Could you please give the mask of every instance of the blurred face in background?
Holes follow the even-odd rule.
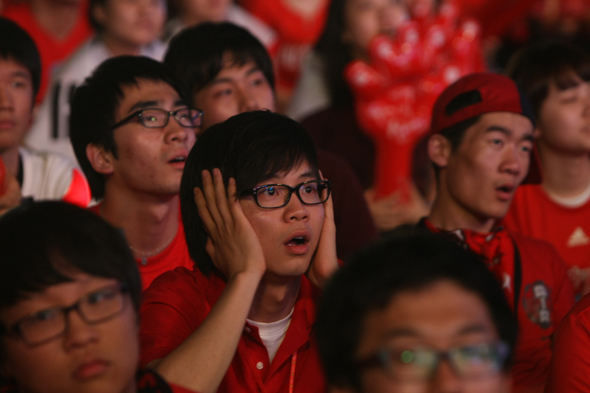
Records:
[[[178,7],[181,12],[180,18],[184,21],[186,26],[192,26],[202,22],[220,22],[224,20],[232,0],[178,0]]]
[[[148,44],[156,39],[161,35],[167,15],[166,4],[165,0],[108,0],[103,4],[96,5],[93,10],[94,19],[102,26],[104,38],[107,42],[116,42],[124,46],[143,46]]]
[[[408,19],[408,15],[406,6],[403,0],[347,0],[344,9],[344,27],[342,40],[353,47],[354,57],[359,58],[365,58],[369,44],[374,37],[380,34],[384,34],[393,36],[401,23]]]

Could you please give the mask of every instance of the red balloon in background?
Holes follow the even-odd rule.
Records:
[[[412,160],[414,149],[419,140],[428,132],[433,104],[437,97],[446,87],[465,74],[483,70],[484,66],[480,50],[481,29],[474,19],[458,20],[458,10],[454,2],[448,1],[439,6],[439,13],[426,19],[423,14],[399,27],[396,37],[376,36],[370,44],[368,51],[371,62],[353,61],[346,67],[344,75],[355,96],[355,108],[359,126],[374,140],[376,148],[375,194],[378,199],[400,190],[402,199],[409,200],[412,168]]]

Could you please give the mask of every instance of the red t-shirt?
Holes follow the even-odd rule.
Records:
[[[298,296],[286,335],[271,364],[266,349],[259,336],[257,327],[251,325],[244,321],[245,326],[234,357],[224,378],[219,387],[218,392],[288,392],[291,372],[294,368],[294,380],[293,391],[303,393],[325,392],[325,380],[317,351],[317,345],[312,337],[312,328],[315,321],[315,301],[319,291],[303,276]],[[145,291],[140,311],[141,318],[140,335],[142,351],[140,363],[144,365],[154,360],[163,358],[185,341],[203,322],[227,285],[220,276],[212,273],[208,278],[197,269],[190,271],[184,268],[178,268],[161,276]]]
[[[574,295],[572,285],[567,275],[567,268],[553,247],[546,242],[527,237],[514,233],[510,233],[520,254],[521,268],[521,281],[517,309],[517,318],[519,333],[514,351],[514,360],[511,374],[513,379],[513,393],[525,392],[532,388],[541,389],[545,383],[552,354],[552,337],[557,327],[574,303]],[[503,287],[514,287],[515,283],[511,282],[502,282]],[[500,265],[505,261],[500,260]]]
[[[38,103],[42,101],[55,68],[81,45],[85,41],[93,34],[93,30],[88,19],[88,5],[87,1],[83,1],[79,11],[78,19],[68,36],[62,40],[56,38],[51,35],[40,26],[32,13],[30,7],[26,1],[14,3],[7,3],[5,8],[2,13],[3,16],[14,21],[28,33],[32,38],[36,45],[40,55],[42,68],[40,89],[36,99]]]
[[[147,264],[143,265],[140,259],[136,259],[142,282],[142,289],[146,290],[155,278],[166,272],[174,269],[180,266],[185,267],[190,270],[193,270],[194,263],[189,254],[186,242],[184,229],[181,218],[179,213],[178,224],[178,229],[174,238],[168,246],[158,254],[151,257],[147,258]],[[100,216],[100,204],[89,209]]]
[[[556,333],[554,340],[554,349],[546,387],[545,393],[585,393],[590,392],[590,298],[590,294],[580,299],[563,320]]]
[[[240,0],[240,4],[252,14],[264,22],[277,32],[278,38],[276,46],[275,62],[277,78],[277,87],[292,90],[299,77],[301,66],[311,47],[317,40],[323,31],[330,1],[324,1],[315,14],[306,18],[286,5],[283,0]]]
[[[541,185],[525,185],[519,187],[516,193],[510,209],[504,220],[505,225],[510,231],[518,232],[531,237],[547,241],[554,246],[569,267],[577,266],[581,268],[590,268],[590,201],[577,208],[566,207],[558,204],[549,198]]]

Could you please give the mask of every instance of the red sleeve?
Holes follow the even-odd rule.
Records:
[[[563,320],[557,331],[554,341],[554,349],[546,387],[545,393],[586,393],[590,391],[590,321],[590,294],[581,299],[567,316]]]
[[[141,349],[140,366],[143,367],[151,361],[165,357],[187,339],[190,335],[203,321],[208,314],[211,308],[204,295],[204,288],[200,287],[194,278],[193,272],[181,267],[159,276],[143,294],[143,299],[140,311],[140,335]]]

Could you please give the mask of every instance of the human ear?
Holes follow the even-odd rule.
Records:
[[[91,143],[87,145],[86,150],[86,154],[89,161],[95,171],[102,174],[111,174],[113,171],[113,162],[114,158],[111,153],[105,151],[104,147],[96,145]]]
[[[428,155],[431,161],[439,167],[442,168],[447,166],[450,157],[452,152],[451,144],[449,140],[443,136],[439,134],[434,134],[429,138],[428,143]]]
[[[97,4],[92,7],[91,12],[92,16],[96,21],[99,25],[103,26],[105,22],[107,17],[105,11],[104,6],[100,4]]]

